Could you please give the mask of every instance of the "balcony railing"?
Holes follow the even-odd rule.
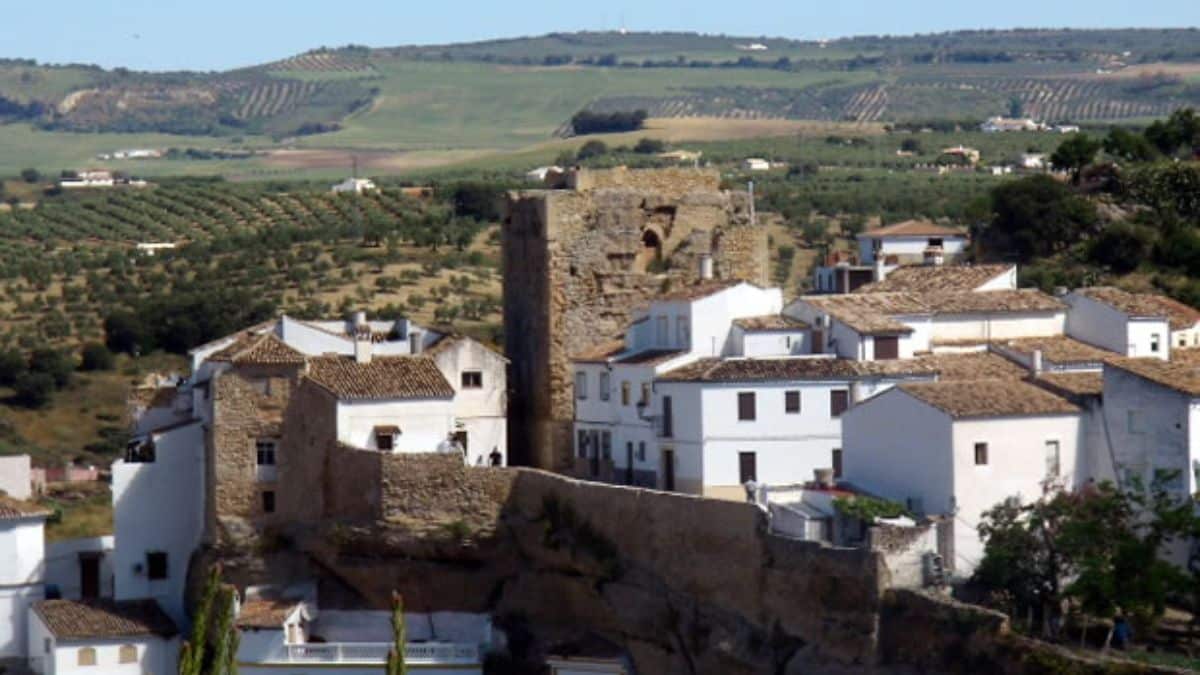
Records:
[[[294,663],[348,663],[381,664],[386,662],[392,643],[311,643],[286,645],[271,662]],[[411,643],[405,647],[405,659],[408,664],[480,664],[480,650],[478,645],[466,643]]]

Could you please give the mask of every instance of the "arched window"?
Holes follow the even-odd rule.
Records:
[[[77,657],[77,665],[82,666],[95,666],[97,662],[96,652],[95,648],[89,647],[83,647],[78,650]]]
[[[118,662],[121,664],[126,664],[137,663],[138,657],[137,646],[130,644],[122,645],[119,648]]]

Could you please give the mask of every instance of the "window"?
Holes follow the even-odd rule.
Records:
[[[481,371],[463,371],[461,374],[461,387],[464,389],[480,389],[483,385],[483,376]]]
[[[611,460],[611,454],[612,439],[611,432],[607,431],[602,431],[600,437],[601,455],[604,460]]]
[[[1157,332],[1151,335],[1150,340],[1150,349],[1151,353],[1158,353],[1160,348],[1160,336]]]
[[[81,647],[77,653],[77,665],[82,666],[93,666],[97,665],[96,651],[95,648],[89,647]]]
[[[943,238],[936,237],[932,237],[927,239],[927,245],[930,247],[943,247]]]
[[[974,443],[974,459],[976,465],[988,465],[988,443]]]
[[[147,552],[146,557],[147,576],[151,580],[167,579],[168,575],[168,560],[166,552]]]
[[[662,436],[668,438],[673,437],[673,406],[671,397],[665,395],[662,399]]]
[[[45,654],[49,654],[52,652],[53,646],[52,640],[49,638],[43,638],[43,648]]]
[[[785,413],[790,414],[796,414],[801,412],[801,392],[797,390],[793,390],[789,391],[785,391]]]
[[[256,450],[256,462],[258,466],[274,466],[276,463],[276,456],[277,442],[272,439],[258,439],[255,444]]]
[[[841,389],[830,391],[830,413],[831,417],[838,417],[844,413],[849,407],[849,394],[848,390]]]
[[[577,434],[577,454],[579,458],[587,458],[588,431],[580,429]]]
[[[395,448],[395,438],[397,433],[391,430],[386,430],[376,429],[376,448],[380,451],[392,452]]]
[[[275,491],[263,491],[261,494],[263,513],[275,513]]]
[[[667,346],[669,337],[668,334],[669,327],[668,322],[668,318],[665,316],[658,316],[656,322],[656,341],[659,346]]]
[[[642,440],[638,445],[637,460],[644,462],[646,459],[646,443]]]
[[[896,336],[876,336],[874,339],[874,356],[875,360],[894,360],[899,358],[899,338]]]
[[[839,448],[832,449],[832,466],[835,478],[841,478],[843,474],[843,450]]]
[[[122,664],[128,664],[137,663],[137,647],[134,645],[122,645],[119,647],[118,662]]]
[[[638,405],[645,406],[649,404],[651,397],[651,387],[650,383],[642,383],[641,388],[641,397]]]
[[[738,421],[754,421],[756,418],[756,396],[754,392],[739,392],[737,396],[738,408]]]
[[[599,396],[600,400],[607,401],[610,399],[610,374],[607,372],[601,372],[599,378]]]
[[[742,485],[748,482],[757,482],[756,459],[756,453],[752,452],[739,452],[739,481]]]
[[[622,381],[621,386],[621,405],[626,406],[630,405],[631,395],[631,385],[629,381]]]
[[[1057,478],[1060,474],[1061,467],[1060,464],[1060,443],[1056,440],[1050,440],[1045,442],[1046,478]]]
[[[587,398],[587,373],[579,370],[575,375],[575,391],[577,399],[582,400]]]
[[[685,348],[689,347],[690,332],[688,322],[688,317],[680,316],[676,318],[677,328],[677,341],[679,346]]]

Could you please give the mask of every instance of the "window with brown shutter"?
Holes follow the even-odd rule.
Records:
[[[899,338],[896,336],[876,336],[874,339],[874,354],[876,360],[894,360],[899,358]]]
[[[739,421],[754,421],[756,418],[756,396],[754,392],[740,392],[738,395],[738,417]]]
[[[801,394],[799,390],[785,391],[785,413],[790,414],[801,413]]]
[[[755,452],[739,452],[739,482],[742,484],[752,481],[757,481],[756,456]]]
[[[844,413],[849,408],[849,394],[848,390],[841,389],[831,391],[830,400],[830,411],[831,417],[837,417]]]
[[[974,449],[975,465],[988,465],[988,443],[974,443]]]

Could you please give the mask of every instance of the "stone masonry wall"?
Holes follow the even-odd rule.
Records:
[[[236,367],[214,377],[211,384],[214,421],[209,438],[207,485],[207,539],[213,541],[229,535],[232,530],[239,530],[239,536],[247,533],[255,522],[269,522],[272,516],[263,512],[261,492],[265,490],[276,490],[276,484],[259,482],[256,476],[256,440],[262,438],[280,438],[284,411],[298,375],[296,367]]]
[[[632,311],[667,289],[695,281],[701,255],[713,255],[717,277],[766,284],[770,275],[766,229],[749,223],[749,197],[745,193],[720,191],[717,171],[687,169],[615,171],[583,171],[575,176],[576,190],[537,190],[511,193],[503,240],[504,301],[506,356],[511,360],[509,442],[514,462],[569,472],[573,407],[572,356],[621,335]]]

